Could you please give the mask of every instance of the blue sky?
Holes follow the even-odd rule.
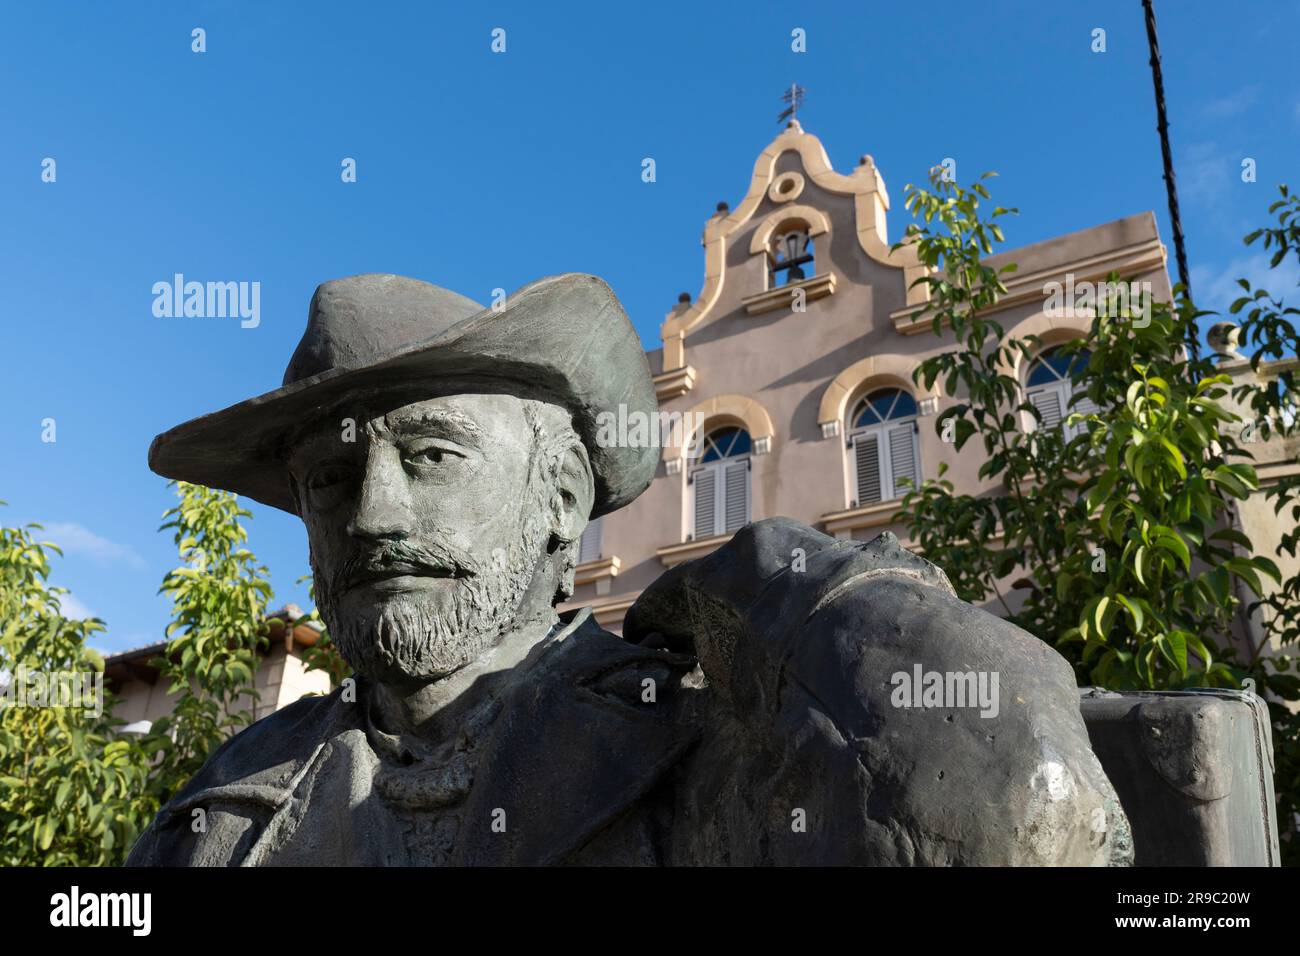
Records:
[[[699,292],[704,272],[699,233],[718,200],[741,200],[757,154],[778,132],[779,93],[795,80],[810,91],[801,119],[844,172],[871,152],[892,194],[891,239],[903,231],[902,188],[951,155],[962,183],[996,169],[995,200],[1022,210],[1006,229],[1009,248],[1151,209],[1171,242],[1139,0],[893,3],[577,4],[57,2],[7,2],[0,18],[0,460],[0,521],[41,521],[68,553],[55,563],[54,582],[72,589],[76,607],[108,622],[99,646],[112,651],[160,639],[169,605],[156,588],[176,557],[169,538],[155,532],[172,494],[145,466],[150,438],[179,422],[274,388],[301,333],[312,289],[327,278],[372,271],[411,275],[451,287],[482,302],[548,273],[582,271],[602,275],[618,292],[649,348],[679,291]],[[1157,2],[1172,132],[1195,291],[1205,307],[1224,307],[1235,275],[1264,276],[1264,264],[1239,241],[1261,219],[1279,181],[1300,186],[1300,77],[1293,68],[1298,4],[1271,0]],[[154,317],[152,285],[180,273],[194,280],[261,282],[261,321]],[[251,548],[272,570],[277,599],[305,604],[306,540],[298,519],[252,503]],[[357,160],[357,183],[340,182],[342,158]],[[191,52],[192,28],[207,30],[207,53]],[[1244,157],[1257,161],[1258,182],[1240,181]],[[491,30],[506,29],[506,53],[491,52]],[[57,182],[41,182],[43,158],[56,159]],[[657,182],[641,181],[642,158],[655,158]],[[57,442],[40,441],[44,418],[57,420]],[[806,30],[807,53],[791,51],[792,29]],[[1090,51],[1095,27],[1106,29],[1106,53]]]

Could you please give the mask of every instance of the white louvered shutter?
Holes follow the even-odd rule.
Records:
[[[917,484],[917,472],[915,430],[912,422],[890,428],[889,435],[890,464],[892,491],[891,497],[898,497]],[[901,479],[910,479],[912,485],[905,487]]]
[[[1070,412],[1085,415],[1099,412],[1099,407],[1089,398],[1084,394],[1080,393],[1078,401],[1069,409]],[[1088,423],[1084,422],[1068,429],[1067,438],[1071,438],[1088,431]]]
[[[880,458],[878,436],[874,433],[867,433],[854,437],[854,453],[857,499],[859,506],[882,501]]]
[[[1057,427],[1061,423],[1063,416],[1060,391],[1054,387],[1049,387],[1030,392],[1028,397],[1032,405],[1039,411],[1041,418],[1040,427],[1046,429]]]
[[[715,534],[715,491],[716,472],[710,468],[705,468],[696,472],[692,482],[694,489],[694,538],[699,539],[710,537]]]
[[[1078,400],[1073,406],[1071,410],[1084,415],[1098,413],[1100,409],[1086,394],[1080,393]]]
[[[602,517],[597,517],[589,522],[580,539],[579,554],[578,559],[579,563],[595,560],[601,556],[602,543],[601,539]]]
[[[749,522],[749,466],[748,459],[726,464],[724,474],[725,491],[724,498],[724,522],[723,533],[732,533]]]

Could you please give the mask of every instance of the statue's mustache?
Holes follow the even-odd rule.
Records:
[[[366,581],[399,575],[411,575],[448,578],[469,578],[478,575],[481,570],[477,561],[467,555],[437,542],[419,542],[408,540],[387,540],[361,551],[355,552],[346,559],[332,579],[332,592],[339,594]]]

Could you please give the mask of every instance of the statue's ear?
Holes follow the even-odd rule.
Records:
[[[594,479],[586,448],[579,442],[575,442],[565,452],[559,466],[556,485],[552,498],[552,533],[555,538],[565,543],[576,541],[586,528],[594,501]]]

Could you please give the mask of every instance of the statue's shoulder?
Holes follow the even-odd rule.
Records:
[[[296,771],[331,737],[356,725],[357,708],[340,688],[329,694],[304,697],[258,720],[220,746],[191,781],[177,796],[182,797],[191,791],[234,784],[278,786],[287,785]]]
[[[1118,801],[1091,749],[1070,664],[1045,641],[960,599],[941,570],[887,533],[867,542],[833,539],[791,519],[776,518],[746,526],[710,555],[672,569],[647,588],[629,612],[624,631],[631,637],[691,641],[718,705],[681,779],[682,817],[703,822],[679,843],[688,862],[949,865],[1104,864],[1121,860],[1126,839]],[[718,794],[744,794],[715,825]],[[792,828],[792,814],[808,826]]]
[[[748,601],[756,604],[774,585],[809,595],[839,588],[847,582],[882,576],[904,577],[953,596],[954,591],[945,573],[938,566],[903,546],[895,534],[886,531],[867,541],[831,537],[791,518],[779,517],[757,521],[739,530],[726,547],[703,559],[696,575],[710,577],[714,586],[736,591]]]
[[[673,648],[653,640],[645,642],[631,641],[600,626],[589,608],[581,608],[566,613],[561,619],[562,630],[534,671],[537,680],[547,683],[558,682],[639,709],[648,679],[660,691],[673,691],[696,668],[697,662],[689,648]]]
[[[126,865],[223,865],[238,862],[238,846],[256,837],[267,818],[280,807],[332,738],[356,727],[358,709],[340,688],[328,695],[303,698],[259,720],[218,747],[191,780],[171,798],[137,842]]]
[[[791,518],[778,517],[747,524],[710,555],[673,567],[644,590],[628,612],[623,631],[633,643],[656,641],[675,650],[695,652],[708,675],[719,679],[730,666],[731,653],[743,634],[752,636],[774,628],[789,635],[830,601],[873,601],[877,583],[907,580],[942,598],[956,599],[945,572],[924,558],[907,550],[889,531],[868,542],[833,538]]]

